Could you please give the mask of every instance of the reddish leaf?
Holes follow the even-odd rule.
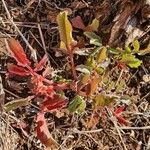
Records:
[[[12,56],[13,58],[14,56],[14,58],[18,63],[18,65],[25,67],[25,66],[29,66],[31,62],[27,59],[26,55],[22,47],[19,42],[14,39],[15,38],[10,38],[8,41],[9,49],[10,47],[10,52]]]
[[[73,18],[71,21],[73,27],[84,30],[85,28],[85,26],[80,16],[76,16],[78,17]]]
[[[67,104],[67,100],[63,97],[55,94],[53,97],[54,98],[49,98],[43,102],[41,106],[41,110],[48,111],[50,111],[56,109],[61,108]]]
[[[41,71],[44,67],[46,63],[48,60],[48,58],[46,54],[44,56],[40,61],[35,67],[34,71]]]
[[[121,116],[121,114],[125,108],[125,106],[121,106],[119,107],[115,110],[114,114],[118,120],[119,122],[120,123],[126,125],[127,125],[127,121]]]
[[[125,108],[125,106],[121,106],[117,108],[114,113],[116,115],[121,114]]]
[[[7,69],[8,67],[8,72],[12,74],[15,74],[21,76],[26,76],[30,75],[30,72],[24,68],[22,67],[20,67],[16,65],[12,64],[8,64]]]
[[[57,144],[53,138],[52,137],[48,129],[46,121],[44,115],[44,113],[40,112],[37,114],[37,120],[36,118],[37,125],[36,129],[37,137],[45,146],[53,149],[57,148]]]
[[[127,121],[121,116],[116,116],[117,120],[118,118],[119,123],[126,125],[127,125]]]

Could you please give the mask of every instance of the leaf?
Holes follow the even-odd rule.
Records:
[[[90,40],[90,44],[92,44],[98,46],[102,46],[102,42],[100,37],[93,32],[84,32],[84,35],[88,37]]]
[[[16,65],[12,64],[8,64],[7,67],[9,73],[14,74],[21,76],[27,76],[31,74],[30,71],[29,71],[26,69],[22,67],[20,67]]]
[[[104,94],[100,94],[96,96],[94,100],[94,106],[95,108],[99,106],[107,106],[114,101],[114,97],[105,96]]]
[[[141,65],[142,61],[136,58],[135,57],[134,55],[130,54],[123,54],[122,57],[121,62],[125,63],[127,65],[132,68],[137,68]]]
[[[18,65],[23,66],[23,67],[30,66],[31,63],[26,56],[26,55],[22,47],[19,42],[14,39],[15,38],[10,38],[8,41],[9,49],[10,47],[10,52],[12,56],[17,61]]]
[[[29,96],[26,98],[24,98],[16,100],[9,102],[4,105],[4,109],[7,111],[10,111],[16,109],[20,107],[29,105],[29,101],[33,99],[35,97],[33,96]]]
[[[99,53],[97,57],[97,61],[98,63],[102,63],[107,57],[107,49],[108,48],[105,47],[101,48]]]
[[[41,105],[41,110],[46,111],[50,111],[56,109],[62,108],[62,107],[66,106],[67,102],[67,99],[63,96],[57,94],[56,96],[56,93],[53,97],[53,98],[48,97]]]
[[[127,125],[127,121],[121,116],[117,116],[118,122],[122,124]]]
[[[140,44],[138,40],[135,40],[133,43],[133,49],[134,47],[133,52],[138,52],[140,48]]]
[[[87,84],[88,80],[90,79],[90,75],[88,74],[86,74],[82,76],[81,81],[82,84]]]
[[[76,65],[76,70],[85,74],[90,74],[91,70],[90,72],[90,67],[89,67],[85,65],[78,65],[77,67]]]
[[[84,25],[83,21],[80,16],[76,16],[75,18],[71,19],[72,26],[76,28],[84,30],[85,29],[85,25]]]
[[[95,57],[89,57],[86,62],[86,65],[91,68],[94,69],[96,66],[96,62],[94,58]]]
[[[120,115],[123,111],[125,108],[125,106],[121,106],[117,108],[114,113],[116,115]]]
[[[95,18],[90,25],[87,26],[85,30],[88,31],[98,31],[99,23],[99,21]]]
[[[60,35],[61,45],[63,45],[63,48],[65,44],[66,48],[69,46],[71,46],[74,42],[75,44],[75,42],[72,36],[72,28],[71,24],[68,19],[67,16],[67,12],[65,11],[62,12],[61,11],[57,17],[57,21]]]
[[[88,92],[87,95],[90,96],[94,94],[95,93],[98,86],[100,82],[100,78],[95,76],[91,82],[89,86]]]
[[[35,67],[34,71],[41,71],[44,67],[48,60],[48,58],[46,54],[44,56],[40,61]]]
[[[121,116],[122,113],[125,108],[125,106],[121,106],[119,107],[114,111],[114,115],[115,115],[119,122],[120,123],[126,125],[127,125],[127,121]]]
[[[119,55],[121,52],[119,49],[111,48],[108,49],[111,54]],[[126,48],[125,49],[126,51]]]
[[[125,48],[125,53],[131,53],[132,52],[130,47],[128,46],[126,47]]]
[[[82,97],[78,95],[77,94],[69,105],[69,107],[68,108],[70,112],[75,112],[80,113],[84,111],[86,106],[86,104],[83,98],[84,97]]]
[[[85,48],[80,49],[76,47],[74,53],[75,54],[77,54],[83,56],[87,56],[91,54],[89,53],[91,53],[89,49]]]
[[[35,131],[36,131],[37,137],[46,147],[54,149],[58,148],[58,144],[56,142],[52,137],[52,136],[49,131],[48,128],[44,115],[44,113],[40,112],[37,114],[37,116],[36,120],[37,124]]]

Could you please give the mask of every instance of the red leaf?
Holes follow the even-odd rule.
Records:
[[[37,114],[37,120],[36,118],[37,125],[36,129],[37,137],[46,147],[49,147],[53,149],[57,148],[57,144],[53,138],[52,137],[48,129],[46,121],[44,115],[44,113],[40,112]]]
[[[125,108],[125,106],[121,106],[117,108],[114,113],[116,115],[121,114]]]
[[[126,125],[127,125],[127,121],[121,116],[116,116],[117,120],[118,118],[119,123]]]
[[[30,75],[30,72],[24,68],[22,67],[20,67],[16,65],[12,64],[8,64],[7,69],[8,67],[8,72],[12,74],[15,74],[21,76],[26,76]]]
[[[120,123],[126,125],[127,125],[127,121],[121,116],[121,114],[125,108],[125,106],[121,106],[119,107],[114,111],[114,115],[115,115],[119,122]]]
[[[12,56],[13,58],[14,56],[14,58],[18,63],[18,65],[25,67],[25,66],[29,66],[31,62],[27,59],[26,55],[22,47],[19,42],[14,39],[15,38],[10,38],[8,41],[9,49],[10,47],[10,52]]]
[[[60,108],[64,107],[67,103],[67,100],[61,96],[55,94],[53,97],[54,98],[49,98],[42,103],[41,109],[45,111],[49,111]]]
[[[78,17],[73,18],[71,21],[73,27],[84,30],[85,28],[85,26],[80,16],[76,16]]]
[[[48,60],[48,58],[46,54],[44,56],[40,61],[35,67],[34,71],[41,71],[44,67],[46,63]]]

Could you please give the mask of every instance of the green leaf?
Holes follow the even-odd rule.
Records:
[[[57,17],[57,21],[60,35],[61,44],[60,44],[63,49],[73,44],[74,42],[75,44],[75,41],[72,36],[72,28],[71,24],[68,19],[67,16],[68,13],[65,11],[62,12],[61,11]]]
[[[140,48],[140,44],[138,40],[135,40],[133,43],[133,49],[134,47],[133,52],[138,52]]]
[[[116,55],[118,55],[122,52],[118,49],[112,48],[110,48],[108,49],[110,53]]]
[[[84,100],[82,99],[84,98],[78,95],[76,96],[75,96],[71,103],[70,103],[68,108],[70,112],[75,112],[80,113],[84,111],[86,106],[86,104]]]
[[[107,49],[108,48],[105,47],[101,48],[99,53],[97,57],[97,59],[98,63],[102,63],[107,57]]]
[[[86,65],[91,68],[92,68],[92,69],[96,67],[96,63],[94,57],[89,57],[86,62]]]
[[[126,48],[125,46],[125,53],[131,53],[131,49],[128,45]]]
[[[121,62],[125,63],[127,65],[132,68],[137,68],[141,65],[142,61],[136,58],[134,55],[130,54],[123,54],[122,57]]]
[[[20,107],[29,105],[29,101],[35,97],[33,96],[28,96],[27,98],[23,98],[23,99],[16,100],[9,102],[4,105],[4,109],[7,111],[10,111],[16,109]]]
[[[91,70],[91,68],[85,65],[78,65],[76,68],[76,70],[85,74],[90,74]]]
[[[94,107],[103,106],[107,106],[114,101],[115,97],[113,97],[105,96],[104,94],[100,94],[96,96],[94,100]]]
[[[90,44],[92,44],[98,46],[102,46],[102,42],[100,37],[93,32],[84,32],[84,35],[88,37],[90,40]]]

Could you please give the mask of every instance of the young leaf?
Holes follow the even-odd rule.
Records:
[[[7,67],[9,73],[14,74],[21,76],[27,76],[31,74],[30,71],[29,71],[26,69],[22,67],[20,67],[16,65],[12,64],[8,64]]]
[[[131,53],[131,49],[128,45],[126,48],[125,46],[125,53]]]
[[[85,30],[88,31],[98,31],[99,23],[99,21],[95,18],[90,25],[87,26]]]
[[[67,16],[67,12],[65,11],[62,12],[61,11],[57,17],[57,21],[60,35],[60,39],[62,44],[60,44],[64,46],[62,47],[66,46],[66,49],[69,45],[70,47],[74,42],[75,44],[75,42],[72,36],[72,28],[71,24],[68,19]]]
[[[75,18],[71,19],[72,26],[76,28],[84,30],[85,29],[85,25],[84,25],[83,21],[80,16],[76,16]]]
[[[30,66],[31,62],[27,59],[26,55],[22,47],[19,42],[14,39],[15,38],[10,38],[8,41],[8,43],[10,50],[11,55],[13,56],[16,61],[17,61],[18,65],[23,66],[23,67]]]
[[[98,46],[102,46],[102,42],[100,37],[93,32],[84,32],[84,35],[88,37],[90,40],[90,44],[92,44]]]
[[[94,106],[95,108],[99,106],[107,106],[114,101],[114,97],[105,96],[104,94],[100,94],[96,96],[94,100]]]
[[[86,106],[86,104],[83,98],[84,97],[82,97],[78,95],[76,96],[75,96],[71,103],[70,103],[68,108],[70,112],[75,112],[80,113],[84,111]]]
[[[35,97],[33,96],[29,96],[26,98],[24,98],[17,100],[9,102],[4,105],[4,109],[7,111],[10,111],[16,109],[20,107],[29,105],[29,101],[33,99]]]
[[[140,44],[138,40],[135,40],[133,43],[133,49],[134,47],[133,52],[138,52],[140,48]]]
[[[44,67],[48,60],[48,58],[46,54],[44,56],[40,61],[35,67],[34,71],[41,71]]]
[[[94,69],[96,66],[96,62],[94,58],[95,57],[89,57],[86,62],[86,65],[91,68]]]
[[[132,68],[137,68],[141,65],[142,61],[138,60],[140,59],[135,58],[135,56],[131,54],[123,54],[122,57],[121,62],[125,63],[127,65]]]
[[[97,59],[98,63],[102,63],[107,57],[107,49],[108,48],[105,47],[101,48],[99,53],[97,57]]]
[[[37,137],[45,146],[49,148],[54,149],[58,148],[58,144],[56,142],[52,137],[52,136],[49,131],[47,125],[44,115],[44,113],[40,112],[37,114],[37,116],[36,120],[37,124],[36,131]]]
[[[90,74],[91,70],[90,72],[90,67],[89,67],[85,65],[78,65],[76,68],[76,70],[85,74]]]

